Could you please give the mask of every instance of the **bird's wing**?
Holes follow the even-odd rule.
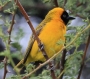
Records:
[[[33,44],[35,40],[34,41],[33,33],[31,37],[30,38],[30,42],[29,40],[28,46],[26,50],[23,62],[24,65],[28,57],[31,50]]]
[[[33,33],[30,38],[30,40],[27,48],[25,54],[23,62],[24,65],[29,55],[32,48],[32,46],[35,40],[34,37]],[[45,20],[43,20],[37,27],[35,30],[37,35],[41,34],[40,33],[40,32],[45,25],[47,23],[43,21]]]

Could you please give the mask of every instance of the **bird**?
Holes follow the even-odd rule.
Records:
[[[65,41],[66,28],[67,28],[66,26],[70,19],[71,20],[75,19],[74,17],[70,17],[68,13],[67,13],[63,8],[57,7],[55,8],[54,8],[48,12],[43,21],[37,26],[35,30],[37,35],[38,35],[39,40],[40,39],[44,46],[44,48],[48,57],[48,58],[52,57],[52,56],[63,48]],[[32,34],[30,38],[30,40],[27,48],[25,54],[24,58],[15,66],[17,67],[21,64],[28,64],[32,62],[39,61],[45,62],[46,60],[39,48],[38,45],[37,41],[34,39],[34,34]],[[59,44],[57,43],[61,40],[63,43]]]

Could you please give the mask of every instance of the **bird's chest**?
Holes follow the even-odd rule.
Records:
[[[52,25],[48,24],[45,28],[43,28],[40,35],[39,36],[40,39],[45,46],[47,51],[48,50],[51,48],[52,50],[54,47],[55,50],[59,49],[60,46],[57,44],[60,40],[62,41],[60,42],[65,41],[65,36],[64,35],[66,34],[66,30],[65,26],[64,28],[62,24],[61,27],[59,23],[53,23]]]
[[[55,42],[60,39],[63,39],[65,34],[66,34],[66,30],[65,26],[61,25],[58,23],[53,23],[52,25],[48,24],[43,28],[39,36],[39,38],[43,41],[47,41],[48,43],[53,42]]]

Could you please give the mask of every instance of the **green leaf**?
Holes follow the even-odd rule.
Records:
[[[24,33],[22,29],[20,28],[19,28],[16,34],[17,35],[10,35],[17,41],[23,37],[24,35]]]
[[[2,62],[0,62],[0,68],[1,70],[4,66],[4,63]]]
[[[10,50],[6,50],[2,52],[0,52],[0,56],[7,56],[7,58],[10,54]]]
[[[44,3],[47,3],[51,1],[52,0],[43,0]]]
[[[61,40],[58,40],[56,44],[59,45],[63,45],[64,43],[64,41],[60,39]]]
[[[18,50],[21,50],[22,47],[21,46],[18,42],[13,42],[15,43],[11,43],[12,46]]]
[[[15,52],[11,53],[11,57],[13,58],[17,58],[17,59],[21,60],[23,57],[22,53],[19,51],[17,52]]]

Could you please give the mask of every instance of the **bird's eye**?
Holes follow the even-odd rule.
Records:
[[[68,16],[64,15],[63,14],[63,18],[66,18]]]

